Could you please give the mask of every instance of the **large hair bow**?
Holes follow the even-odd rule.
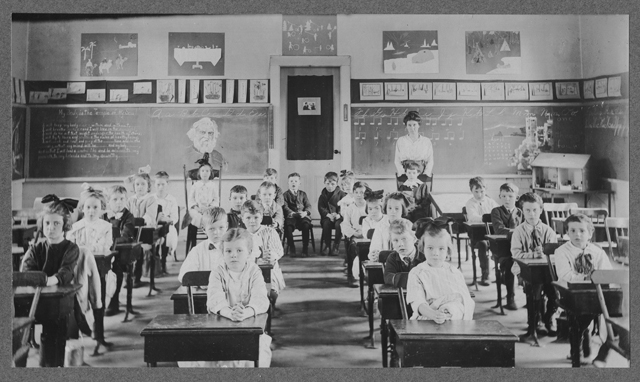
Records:
[[[416,231],[416,237],[421,238],[425,232],[430,231],[439,231],[443,229],[448,229],[449,223],[454,221],[451,217],[441,216],[435,219],[430,217],[418,219],[414,224],[413,227]]]
[[[72,213],[78,204],[78,200],[69,198],[61,199],[54,194],[48,194],[42,198],[41,202],[44,204],[52,203],[52,206],[55,207],[61,206],[66,209],[68,213]]]
[[[204,158],[199,159],[194,163],[196,163],[201,167],[207,165],[207,166],[211,166],[211,164],[209,162],[209,153],[205,153],[203,157]]]
[[[380,190],[374,191],[370,189],[366,189],[365,192],[364,196],[365,200],[376,200],[383,199],[384,195],[384,190]]]
[[[352,176],[355,174],[350,170],[349,170],[344,169],[340,171],[340,177],[343,178],[347,177],[348,176]]]

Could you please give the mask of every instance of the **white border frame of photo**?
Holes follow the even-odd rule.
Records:
[[[605,78],[600,78],[595,80],[595,97],[598,98],[604,98],[608,97],[608,80],[605,76]]]
[[[225,103],[233,103],[234,96],[235,92],[235,80],[233,79],[227,79],[226,82],[226,86]]]
[[[529,95],[530,101],[553,100],[553,82],[529,82]],[[547,84],[548,91],[543,91],[540,87]]]
[[[505,84],[502,82],[488,82],[486,83],[482,83],[482,90],[481,94],[482,96],[482,100],[486,100],[503,101],[505,100]]]
[[[480,83],[474,82],[456,82],[456,96],[457,100],[466,100],[479,101],[481,98],[481,88]]]
[[[129,93],[128,89],[109,89],[109,102],[117,103],[118,102],[128,102],[129,98]]]
[[[555,82],[556,97],[559,99],[581,99],[579,81],[571,81],[567,82]]]
[[[209,104],[213,104],[222,103],[223,99],[223,84],[222,80],[203,80],[203,103]],[[211,93],[207,94],[208,87],[212,86],[212,89],[215,89],[216,83],[219,90],[217,94],[212,91]],[[216,94],[218,96],[216,99]]]
[[[510,83],[505,83],[505,99],[511,101],[516,100],[520,100],[529,101],[529,84],[526,82],[514,82]],[[520,87],[524,85],[525,89],[524,92],[514,90],[510,92],[511,89],[515,89],[516,87]]]
[[[584,99],[595,99],[595,81],[593,80],[587,80],[583,82],[583,91]]]
[[[456,96],[457,92],[456,87],[456,82],[433,82],[433,100],[456,100]],[[444,89],[448,90],[446,92],[438,91],[438,89],[444,90]],[[451,90],[451,85],[453,87]]]
[[[409,96],[409,100],[433,100],[433,84],[430,82],[409,82],[408,85]],[[416,94],[413,87],[419,85],[423,85],[427,88],[421,93],[425,94]]]
[[[249,103],[267,103],[269,98],[269,81],[265,79],[260,79],[256,80],[250,80],[249,99]],[[258,95],[256,92],[256,85],[260,84],[260,88],[267,89],[262,92],[263,94]]]
[[[360,92],[360,101],[380,100],[384,100],[384,87],[383,82],[363,82],[359,84]],[[379,86],[379,95],[369,95],[371,94],[364,95],[364,91],[375,85]]]
[[[408,100],[408,82],[384,82],[384,100]],[[390,86],[395,84],[393,91],[397,94],[390,95],[389,92],[391,90]]]
[[[610,97],[620,97],[621,95],[621,76],[611,76],[613,77],[608,77],[607,94]]]
[[[321,115],[321,97],[298,97],[297,99],[298,111],[298,115]],[[309,105],[307,109],[304,108],[305,104]]]

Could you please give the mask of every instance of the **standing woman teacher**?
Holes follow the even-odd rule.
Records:
[[[409,111],[402,120],[407,129],[408,134],[399,138],[396,142],[396,146],[394,163],[397,171],[396,175],[399,186],[407,180],[405,173],[406,164],[410,161],[414,161],[420,165],[420,175],[417,177],[424,182],[431,179],[434,162],[432,141],[430,139],[419,134],[418,130],[420,126],[421,117],[417,111]]]

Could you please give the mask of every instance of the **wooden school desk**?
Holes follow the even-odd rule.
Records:
[[[160,315],[155,318],[141,331],[140,335],[144,337],[144,361],[148,366],[155,367],[158,362],[201,361],[217,361],[246,360],[253,361],[258,368],[259,352],[259,338],[264,332],[267,321],[267,313],[252,317],[240,322],[235,322],[221,316],[210,314],[180,315]]]
[[[12,226],[12,243],[18,246],[23,251],[12,251],[12,261],[13,271],[19,271],[20,263],[20,258],[28,249],[29,241],[33,239],[37,228],[37,224],[28,224],[26,225],[16,225]]]
[[[375,291],[378,295],[378,305],[381,317],[381,337],[382,363],[383,367],[388,367],[388,356],[389,352],[388,345],[388,336],[389,330],[387,321],[391,319],[402,319],[400,303],[398,296],[398,288],[384,284],[374,286]]]
[[[390,320],[390,342],[397,353],[400,367],[507,367],[511,368],[515,367],[515,342],[519,339],[498,321],[490,320],[450,320],[440,325],[430,320]]]
[[[538,259],[513,259],[519,264],[521,271],[520,275],[523,281],[529,284],[527,296],[528,328],[526,333],[520,336],[520,341],[529,343],[533,346],[540,346],[538,340],[536,331],[542,302],[542,289],[545,284],[549,284],[553,282],[546,257]],[[552,264],[555,260],[551,256]]]
[[[141,243],[136,242],[134,243],[120,243],[116,245],[115,249],[117,253],[115,256],[115,261],[117,261],[127,274],[126,279],[126,288],[127,292],[125,316],[123,322],[129,322],[128,318],[129,314],[138,314],[133,310],[132,303],[133,275],[133,270],[134,264],[140,255],[140,250],[142,252]]]
[[[374,286],[377,285],[384,284],[383,263],[368,261],[361,263],[361,268],[364,268],[364,272],[366,275],[366,279],[368,288],[367,299],[367,312],[369,324],[369,336],[364,338],[371,341],[368,348],[375,348],[374,321],[374,303],[375,295]]]
[[[366,238],[354,238],[353,240],[356,246],[356,253],[361,265],[368,260],[368,255],[371,241]],[[359,270],[359,278],[360,300],[362,309],[365,309],[364,298],[364,284],[365,272],[363,267],[361,266]]]
[[[580,342],[584,331],[588,329],[590,322],[602,313],[596,291],[595,286],[589,281],[582,283],[573,283],[570,285],[564,281],[556,281],[552,284],[559,293],[560,297],[557,304],[566,311],[569,324],[570,351],[572,367],[580,367]],[[622,302],[623,296],[621,288],[603,288],[603,292],[607,308],[611,316],[622,316]]]
[[[551,203],[554,203],[555,195],[584,195],[584,207],[587,208],[588,204],[589,195],[600,194],[606,194],[608,198],[608,211],[611,211],[612,198],[612,194],[615,192],[611,190],[588,190],[584,191],[574,190],[564,190],[545,188],[532,188],[533,192],[546,193],[550,195],[551,199]]]
[[[486,228],[484,223],[473,223],[465,221],[463,225],[465,228],[469,238],[470,243],[484,240],[486,235]],[[471,248],[472,252],[472,260],[473,280],[470,285],[474,285],[478,289],[477,282],[476,259],[476,252],[475,248]],[[460,270],[460,252],[458,249],[458,267]]]
[[[117,251],[113,251],[108,254],[104,255],[94,255],[99,275],[100,282],[101,286],[101,297],[103,306],[106,306],[105,302],[106,298],[106,276],[107,272],[111,269],[111,264],[112,260],[118,253]]]
[[[189,314],[187,288],[181,285],[176,290],[171,296],[171,300],[173,301],[173,314]],[[194,310],[195,314],[202,314],[207,313],[207,309],[206,305],[207,299],[207,290],[197,288],[193,288]],[[271,278],[271,271],[274,265],[266,263],[264,264],[258,264],[262,271],[263,277],[267,286],[267,292],[270,292]]]
[[[490,248],[494,262],[494,266],[497,292],[497,304],[491,308],[500,308],[500,314],[505,315],[503,306],[502,305],[502,278],[500,272],[499,262],[502,257],[511,257],[510,246],[510,241],[507,235],[486,235],[485,238],[489,240]],[[510,272],[510,270],[506,270],[506,272]]]

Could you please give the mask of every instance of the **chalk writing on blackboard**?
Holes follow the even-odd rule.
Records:
[[[240,117],[264,117],[268,115],[268,110],[264,108],[257,108],[253,109],[241,108],[236,109],[232,108],[226,109],[213,108],[203,109],[190,109],[168,108],[159,108],[151,110],[151,118],[172,118],[187,119],[207,117],[223,117],[227,116]]]

